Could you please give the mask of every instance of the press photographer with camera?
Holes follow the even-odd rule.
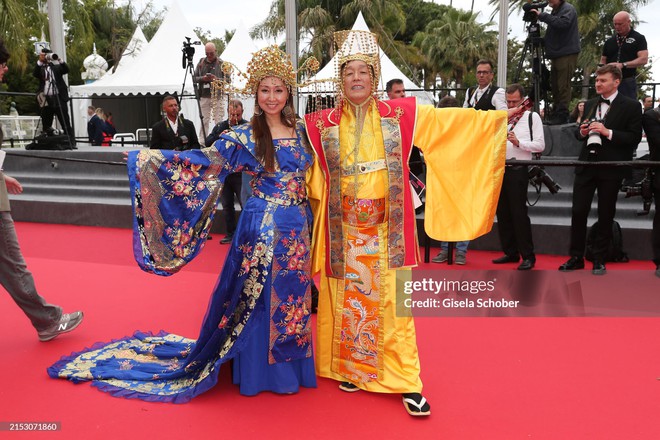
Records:
[[[534,266],[536,261],[533,243],[531,225],[527,210],[528,166],[506,166],[496,213],[497,217],[499,238],[505,255],[493,260],[493,264],[516,263],[522,256],[522,261],[516,270],[531,270]],[[510,120],[509,129],[507,134],[506,159],[532,160],[532,153],[541,153],[545,148],[543,128],[541,119],[538,113],[526,110]],[[506,88],[506,101],[509,109],[517,108],[523,101],[525,93],[524,88],[519,84],[512,84]]]
[[[650,170],[653,196],[655,204],[655,212],[653,221],[652,236],[653,260],[656,266],[655,275],[660,278],[660,187],[660,168],[657,167]],[[660,162],[660,108],[654,108],[646,111],[643,115],[643,126],[648,142],[650,154],[650,160]]]
[[[545,53],[547,57],[551,62],[551,83],[553,99],[553,110],[552,117],[546,121],[550,125],[568,123],[569,105],[571,98],[571,79],[576,69],[578,56],[581,50],[580,37],[578,32],[577,13],[574,7],[564,0],[549,0],[547,1],[533,1],[525,5],[526,13],[533,14],[542,22],[548,26],[544,37]],[[543,12],[543,8],[548,4],[552,9],[551,13]]]
[[[197,90],[204,126],[208,127],[210,123],[211,111],[213,110],[213,127],[221,121],[223,105],[222,100],[218,97],[213,97],[211,93],[211,83],[215,80],[224,80],[225,76],[222,71],[222,60],[217,57],[215,44],[210,42],[205,44],[205,51],[206,57],[201,59],[196,66],[193,79],[197,85]],[[200,137],[204,138],[208,132],[200,127]]]
[[[69,100],[68,87],[63,77],[69,73],[69,68],[65,61],[59,58],[59,56],[47,48],[43,48],[39,54],[39,57],[33,71],[33,76],[39,80],[39,88],[37,94],[37,98],[41,111],[41,115],[43,127],[43,131],[48,134],[52,134],[53,130],[52,123],[55,115],[65,133],[69,138],[71,147],[76,145],[75,135],[72,128],[67,104]]]
[[[631,161],[635,150],[641,139],[642,129],[642,116],[638,102],[617,92],[622,76],[621,70],[613,65],[606,65],[597,69],[595,87],[599,97],[589,100],[585,106],[586,119],[576,130],[576,137],[584,142],[579,157],[580,161],[608,162]],[[605,256],[609,243],[612,239],[612,227],[616,209],[617,197],[622,180],[630,174],[630,167],[586,167],[580,166],[575,169],[571,226],[570,259],[559,268],[560,271],[570,271],[584,268],[584,259],[587,231],[587,221],[594,194],[598,191],[598,229],[593,248],[593,275],[602,275],[606,273]]]
[[[165,114],[164,118],[156,123],[152,127],[152,135],[150,145],[150,149],[157,149],[176,150],[180,151],[200,148],[200,146],[194,125],[192,121],[185,119],[179,114],[179,108],[177,100],[174,96],[166,95],[163,100],[162,105],[162,110]]]

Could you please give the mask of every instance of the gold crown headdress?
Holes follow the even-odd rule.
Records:
[[[341,67],[349,61],[358,60],[362,61],[373,68],[372,87],[372,92],[376,95],[378,87],[378,81],[380,77],[381,64],[380,63],[380,49],[377,35],[369,31],[357,30],[346,30],[334,32],[334,40],[336,51],[336,75],[338,83],[338,91],[343,92],[343,82],[341,76]]]
[[[246,80],[246,84],[243,88],[233,87],[229,81],[222,81],[214,82],[214,87],[223,90],[228,93],[248,94],[255,95],[260,83],[264,78],[271,76],[276,77],[281,79],[291,91],[294,95],[298,87],[305,85],[297,83],[297,76],[298,72],[305,72],[310,76],[314,74],[319,69],[319,64],[315,57],[311,57],[296,71],[293,66],[289,55],[284,52],[275,45],[272,45],[255,52],[248,64],[246,73],[240,71],[238,67],[228,62],[223,62],[223,71],[228,77],[235,73]]]

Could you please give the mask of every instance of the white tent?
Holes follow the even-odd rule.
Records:
[[[124,69],[134,61],[137,59],[140,54],[147,46],[148,42],[140,26],[137,26],[135,31],[121,57],[119,61],[111,71],[112,75],[120,68]]]
[[[378,90],[384,93],[386,82],[397,77],[402,80],[407,91],[407,96],[416,96],[420,104],[433,104],[433,97],[431,93],[424,91],[413,91],[421,88],[407,77],[389,58],[380,48],[381,72],[381,76],[379,79]],[[316,80],[330,80],[336,77],[335,71],[336,60],[334,56],[316,75]],[[352,28],[356,30],[370,31],[361,12],[360,11]],[[312,91],[311,87],[307,88],[301,88],[301,93]]]
[[[177,2],[173,1],[168,9],[168,13],[157,32],[149,43],[142,49],[137,58],[116,70],[114,74],[105,76],[92,84],[71,87],[71,95],[75,97],[88,97],[92,95],[134,95],[180,93],[193,96],[194,91],[191,75],[182,68],[182,47],[186,37],[190,37],[192,42],[198,41],[198,37],[184,15]],[[74,119],[76,123],[76,137],[86,137],[86,124],[80,124],[81,118],[86,121],[86,110],[89,100],[74,100]],[[199,127],[200,121],[196,98],[191,96],[181,101],[182,113]],[[193,68],[205,54],[202,46],[197,46],[193,60]],[[124,131],[119,122],[119,115],[115,115],[115,122],[119,131]]]
[[[253,53],[260,49],[255,43],[250,36],[247,27],[240,21],[234,33],[234,34],[220,57],[224,61],[230,62],[234,65],[242,72],[246,72],[248,63],[252,59]],[[244,118],[249,120],[254,110],[254,101],[252,97],[242,100],[244,111]],[[234,78],[234,86],[239,87],[244,86],[245,81],[242,77]],[[228,114],[227,108],[225,110],[224,115]]]

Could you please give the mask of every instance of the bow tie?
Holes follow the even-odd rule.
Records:
[[[599,104],[602,103],[604,103],[608,105],[611,105],[611,103],[609,99],[605,99],[601,97],[599,99]]]

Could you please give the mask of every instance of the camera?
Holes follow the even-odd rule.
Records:
[[[45,57],[48,62],[59,61],[59,58],[57,54],[53,53],[47,53],[45,56]]]
[[[647,168],[643,179],[636,183],[626,184],[622,185],[620,191],[625,193],[625,198],[640,196],[642,197],[643,209],[635,214],[640,216],[649,214],[652,202],[653,202],[653,187],[652,187],[654,172],[652,168]]]
[[[191,37],[185,37],[186,41],[183,42],[182,53],[182,68],[186,68],[188,64],[192,65],[193,57],[195,53],[195,49],[192,45],[201,45],[201,41],[196,41],[191,43]]]
[[[541,184],[545,185],[551,194],[556,194],[561,188],[561,186],[555,182],[552,178],[545,170],[542,166],[533,165],[529,168],[528,172],[528,176],[530,185],[540,188]]]
[[[602,141],[600,133],[595,131],[589,131],[587,137],[587,146],[589,150],[589,155],[592,156],[597,154],[598,147],[602,146]],[[586,120],[582,122],[581,127],[585,126],[588,128],[592,122],[598,122],[595,120]]]
[[[524,12],[523,17],[523,21],[528,22],[536,22],[538,17],[532,10],[541,10],[547,6],[548,6],[548,1],[540,1],[534,0],[530,2],[523,4],[523,10]]]

